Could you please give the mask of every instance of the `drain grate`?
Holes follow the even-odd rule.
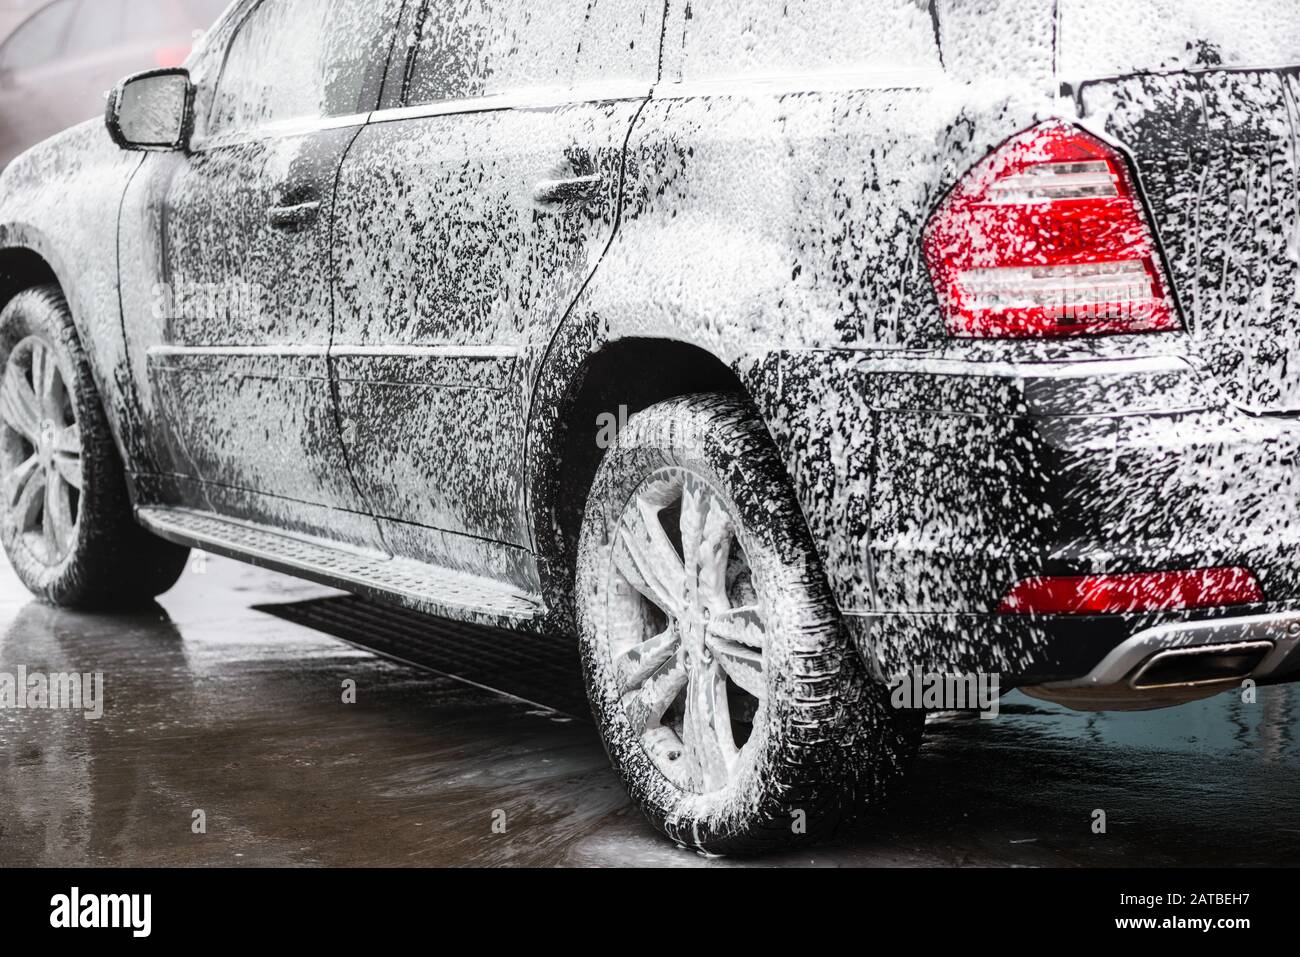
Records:
[[[433,618],[406,609],[348,595],[292,603],[256,605],[253,609],[322,632],[379,655],[509,695],[586,721],[590,718],[575,640],[534,636],[485,626]]]

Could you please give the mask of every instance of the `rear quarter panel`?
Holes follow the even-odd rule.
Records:
[[[1002,500],[1000,473],[988,476],[998,489],[974,489],[962,480],[971,450],[1009,440],[1010,426],[950,415],[970,405],[951,393],[964,387],[957,376],[939,380],[929,393],[907,388],[909,364],[949,349],[920,250],[920,237],[930,211],[955,179],[1008,136],[1051,114],[1058,101],[1040,85],[963,86],[939,76],[927,83],[860,78],[856,87],[786,92],[761,88],[673,93],[672,88],[646,106],[630,138],[623,223],[571,321],[589,331],[563,337],[570,349],[588,350],[624,338],[669,338],[696,345],[729,365],[745,384],[783,457],[842,609],[870,609],[876,589],[868,549],[872,523],[904,540],[923,527],[938,536],[939,508],[915,508],[945,489]],[[938,429],[950,445],[931,457],[931,469],[954,472],[890,494],[875,468],[879,450],[910,450],[917,437]],[[1005,539],[999,516],[975,514],[961,532],[970,541]]]

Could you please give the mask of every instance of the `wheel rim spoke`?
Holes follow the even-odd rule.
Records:
[[[691,668],[687,690],[683,737],[696,785],[705,792],[715,790],[727,785],[737,752],[730,728],[730,717],[723,670],[714,662]]]
[[[623,704],[633,728],[643,731],[657,727],[666,712],[687,684],[688,674],[679,654],[669,659],[645,679],[641,685],[623,696]]]
[[[656,636],[633,646],[615,659],[614,664],[620,688],[627,689],[639,687],[668,661],[680,653],[680,639],[674,627],[670,627]]]
[[[45,476],[37,457],[33,455],[8,474],[4,479],[6,504],[14,514],[16,526],[23,532],[31,531],[39,516],[39,510],[43,505]]]
[[[671,617],[679,617],[683,612],[683,600],[685,589],[685,567],[658,519],[658,507],[640,497],[625,515],[620,530],[620,540],[615,547],[615,562],[619,570],[633,587]]]
[[[57,362],[51,350],[38,340],[32,344],[31,355],[32,385],[39,399],[41,412],[44,417],[52,419],[61,414],[61,385]]]
[[[726,568],[729,555],[732,531],[730,518],[706,484],[688,474],[683,484],[681,519],[680,525],[686,569],[685,585],[688,599],[696,609],[707,607],[713,609],[726,606]]]
[[[739,687],[747,693],[760,700],[764,700],[766,693],[762,651],[723,639],[709,638],[705,640],[710,650],[727,675]]]
[[[52,464],[60,479],[71,487],[79,491],[82,491],[82,479],[81,462],[79,456],[60,453],[56,453],[52,460]]]
[[[748,605],[734,608],[729,608],[713,613],[708,623],[707,629],[709,636],[753,649],[760,650],[764,647],[765,641],[764,627],[760,611],[756,606]]]
[[[5,372],[3,384],[0,388],[0,416],[7,425],[33,445],[38,444],[40,428],[40,408],[35,394],[19,368],[11,362]]]

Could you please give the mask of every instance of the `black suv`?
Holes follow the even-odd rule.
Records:
[[[889,683],[919,673],[980,675],[1077,708],[1149,708],[1299,673],[1300,401],[1300,7],[1291,0],[1179,5],[1156,0],[551,0],[237,0],[181,68],[128,77],[111,95],[106,122],[80,125],[19,157],[0,179],[0,445],[4,546],[28,587],[52,603],[99,607],[153,596],[173,584],[192,545],[439,615],[560,636],[579,634],[593,711],[616,769],[653,822],[679,844],[732,853],[827,833],[851,810],[878,797],[916,748],[922,712],[892,707]]]

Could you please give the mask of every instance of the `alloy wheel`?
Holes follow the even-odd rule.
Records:
[[[27,336],[14,347],[6,363],[0,383],[0,484],[9,518],[32,554],[47,565],[57,565],[66,558],[75,543],[83,480],[80,431],[65,369],[52,345],[38,336]]]
[[[626,504],[615,533],[610,575],[609,606],[612,665],[622,706],[645,750],[663,774],[682,790],[707,794],[734,782],[754,728],[760,727],[767,697],[765,669],[766,628],[753,576],[738,533],[740,527],[733,507],[722,493],[701,476],[683,467],[668,467],[651,474]]]

